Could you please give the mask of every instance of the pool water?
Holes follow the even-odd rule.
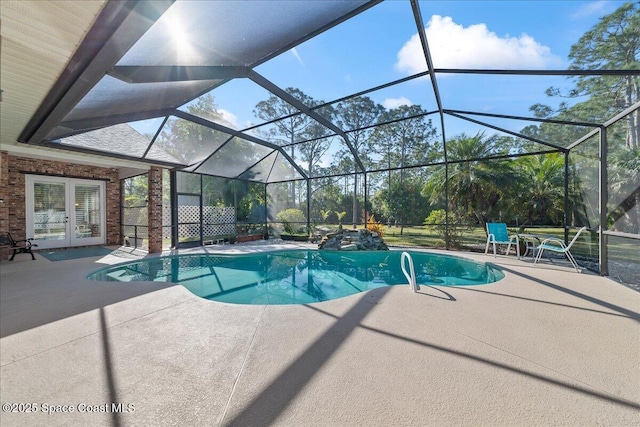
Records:
[[[287,250],[252,254],[217,255],[208,254],[184,255],[154,258],[120,264],[95,271],[88,276],[89,280],[130,282],[141,281],[156,281],[180,284],[199,297],[222,302],[242,304],[300,304],[324,301],[343,297],[383,286],[408,284],[400,265],[401,251],[361,251],[353,252],[302,250]],[[421,285],[456,286],[479,285],[495,282],[505,277],[499,270],[486,264],[453,256],[421,252],[410,252],[414,265],[417,283]]]

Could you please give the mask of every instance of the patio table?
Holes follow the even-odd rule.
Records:
[[[533,234],[523,233],[517,234],[519,240],[523,241],[525,245],[525,250],[521,257],[524,258],[530,251],[532,259],[535,257],[535,252],[538,245],[549,236],[541,236]]]

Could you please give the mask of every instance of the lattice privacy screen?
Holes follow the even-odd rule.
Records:
[[[236,211],[234,207],[222,207],[202,206],[202,222],[200,223],[200,206],[182,205],[178,207],[179,236],[192,240],[200,235],[200,224],[202,227],[203,235],[205,239],[211,237],[235,234]]]
[[[162,233],[163,240],[169,240],[171,237],[171,223],[172,225],[171,216],[171,205],[163,205],[162,212],[162,222],[163,226]]]
[[[203,234],[205,237],[209,237],[232,234],[235,234],[235,227],[236,211],[234,207],[219,207],[203,206]]]
[[[203,237],[225,236],[235,234],[235,227],[236,211],[234,207],[219,207],[203,206],[202,211],[203,215],[202,219]],[[188,240],[200,239],[200,206],[178,206],[178,215],[179,223],[178,232],[179,236]],[[125,235],[134,236],[134,226],[138,226],[136,230],[138,237],[148,237],[148,229],[147,224],[148,216],[146,207],[139,208],[123,208],[123,230]],[[162,213],[163,233],[163,239],[171,239],[171,206],[164,204]]]

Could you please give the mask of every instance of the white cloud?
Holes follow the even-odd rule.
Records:
[[[550,48],[540,44],[527,34],[523,34],[519,37],[513,37],[509,36],[501,37],[490,31],[484,23],[477,24],[466,27],[455,23],[452,18],[433,15],[426,26],[425,31],[435,68],[476,68],[509,69],[522,68],[541,69],[560,62],[559,58],[551,54]],[[397,53],[398,60],[395,66],[397,70],[412,74],[427,70],[422,48],[418,34],[414,34]]]
[[[222,119],[228,124],[227,126],[234,129],[239,129],[238,123],[238,119],[236,115],[228,111],[223,109],[219,109],[217,112],[221,115]]]
[[[300,64],[301,65],[304,67],[305,65],[303,61],[296,48],[295,47],[290,50],[291,52]]]
[[[409,106],[413,105],[413,104],[408,98],[404,97],[400,97],[398,98],[388,98],[383,101],[382,104],[386,109],[390,109],[397,108],[404,105]]]
[[[576,20],[593,16],[600,16],[604,15],[609,8],[610,4],[605,0],[601,0],[589,3],[577,9],[571,16],[572,19]]]

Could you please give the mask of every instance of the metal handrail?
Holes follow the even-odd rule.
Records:
[[[405,276],[409,282],[410,288],[413,292],[417,292],[421,287],[416,283],[416,279],[413,261],[411,255],[407,252],[402,252],[401,257],[401,268]],[[405,269],[405,258],[409,263],[409,267],[410,273]]]
[[[138,248],[138,239],[143,239],[144,237],[143,236],[139,236],[138,231],[138,227],[147,228],[147,238],[148,236],[148,231],[149,227],[150,226],[146,225],[123,224],[121,226],[122,231],[121,233],[123,237],[127,240],[126,238],[128,237],[132,237],[134,242],[133,245],[134,248]],[[124,228],[126,227],[132,227],[134,228],[134,232],[132,236],[130,234],[124,233]]]

